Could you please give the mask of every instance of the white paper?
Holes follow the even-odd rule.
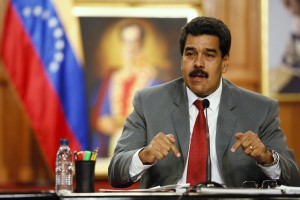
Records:
[[[282,185],[278,187],[275,188],[281,190],[282,192],[282,194],[300,194],[300,187],[294,187]]]
[[[158,186],[147,189],[134,189],[128,190],[110,189],[99,189],[99,192],[168,192],[175,191],[177,189],[184,189],[184,188],[188,189],[190,186],[190,184],[173,184],[175,185]]]
[[[197,188],[197,193],[208,194],[245,194],[249,195],[254,194],[282,194],[281,190],[275,189],[267,189],[245,188],[207,188],[203,187],[198,189]]]

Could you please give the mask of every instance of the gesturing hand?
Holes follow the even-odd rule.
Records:
[[[149,145],[145,147],[141,152],[140,150],[139,156],[143,164],[152,164],[157,161],[155,160],[160,160],[165,159],[165,158],[171,150],[177,157],[178,157],[182,156],[181,155],[179,151],[175,145],[175,140],[174,135],[171,134],[167,135],[163,134],[165,133],[160,132],[155,136],[149,144]]]
[[[239,148],[241,147],[243,149],[244,153],[253,158],[259,163],[262,164],[269,164],[273,162],[273,159],[271,151],[269,151],[261,141],[257,135],[250,131],[248,131],[244,133],[236,133],[235,135],[236,139],[238,139],[236,143],[232,146],[231,151],[234,152]]]

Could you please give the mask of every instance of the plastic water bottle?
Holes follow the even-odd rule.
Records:
[[[69,147],[69,140],[64,138],[60,139],[60,146],[57,152],[56,159],[56,177],[55,190],[57,194],[64,194],[71,193],[73,190],[73,172],[72,153]]]

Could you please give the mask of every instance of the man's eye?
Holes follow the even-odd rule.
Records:
[[[207,53],[206,56],[209,57],[214,57],[214,55],[212,54]]]
[[[186,56],[192,56],[196,55],[196,53],[192,51],[187,51],[186,54]]]
[[[213,60],[215,58],[215,54],[209,53],[205,53],[207,54],[204,54],[206,59],[209,60]]]

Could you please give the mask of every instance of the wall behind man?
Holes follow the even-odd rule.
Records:
[[[22,108],[11,84],[3,68],[0,57],[0,184],[15,184],[19,183],[48,184],[53,184],[54,176],[49,172],[49,168],[46,165],[43,158],[39,152],[39,148],[32,133],[30,125]],[[206,16],[211,16],[222,19],[230,27],[232,34],[232,49],[230,57],[230,67],[226,77],[238,85],[257,92],[261,92],[262,81],[265,79],[261,76],[262,63],[261,50],[261,29],[260,25],[261,19],[261,4],[260,0],[243,1],[229,0],[202,0],[203,12]],[[286,134],[289,147],[295,149],[296,160],[300,163],[300,146],[297,141],[300,141],[297,132],[297,115],[300,111],[300,102],[280,102],[281,111],[280,116],[282,120],[282,127]],[[2,0],[0,3],[0,35],[2,34],[3,26],[4,13],[8,0]]]
[[[202,2],[204,3],[206,15],[216,17],[222,19],[228,25],[231,30],[233,38],[230,59],[230,69],[227,73],[226,77],[238,85],[244,87],[253,91],[261,93],[262,89],[263,83],[268,81],[267,78],[262,76],[263,67],[267,67],[262,64],[263,59],[268,59],[262,57],[262,45],[262,33],[268,30],[261,30],[261,21],[265,19],[266,13],[261,13],[262,7],[262,3],[266,3],[265,0],[242,1],[228,0],[206,0]],[[298,164],[300,163],[300,144],[299,146],[300,136],[298,133],[299,115],[300,109],[300,101],[298,100],[289,99],[288,101],[282,100],[279,101],[280,111],[281,126],[286,136],[289,148],[293,149],[295,154],[295,158]],[[274,2],[270,1],[268,2],[272,3]]]

